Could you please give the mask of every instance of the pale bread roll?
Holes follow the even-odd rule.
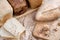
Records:
[[[59,9],[60,4],[60,0],[43,0],[43,2],[36,15],[35,19],[39,21],[48,21],[53,20],[59,17],[57,16],[60,15],[59,12],[60,14],[59,10],[60,12],[60,7]]]
[[[37,15],[39,16],[35,18],[39,21],[51,21],[56,19],[60,17],[60,8],[59,7],[54,9],[53,9],[46,11],[45,11],[39,15]]]
[[[13,16],[13,10],[11,6],[8,2],[7,0],[0,0],[0,21],[4,23],[5,21]]]
[[[15,38],[13,35],[8,32],[2,27],[0,29],[0,38]]]
[[[20,36],[25,30],[25,29],[21,23],[16,19],[14,18],[10,18],[12,19],[7,20],[3,27],[9,32],[16,37]]]

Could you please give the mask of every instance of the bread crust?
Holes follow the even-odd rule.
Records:
[[[43,0],[28,0],[29,3],[31,8],[35,8],[39,7],[42,3]]]

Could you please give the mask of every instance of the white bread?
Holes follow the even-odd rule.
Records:
[[[0,0],[0,21],[4,23],[5,21],[13,16],[13,10],[11,6],[8,2],[7,0]]]
[[[20,21],[16,20],[18,19],[12,18],[8,20],[7,20],[3,27],[9,32],[16,37],[20,36],[22,32],[23,33],[25,30],[25,29],[21,23],[18,22]]]
[[[0,38],[15,38],[13,35],[8,32],[2,27],[0,29]]]
[[[59,17],[57,16],[60,15],[60,13],[59,15],[60,11],[58,10],[60,10],[59,6],[60,2],[60,0],[43,0],[43,2],[36,15],[35,19],[39,21],[50,21],[55,19]]]

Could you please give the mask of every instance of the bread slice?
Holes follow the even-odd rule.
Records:
[[[0,0],[0,21],[4,23],[5,22],[7,22],[5,21],[13,16],[13,10],[11,6],[8,2],[7,0]]]
[[[21,23],[16,19],[14,18],[10,18],[12,19],[7,20],[3,27],[9,32],[16,37],[20,36],[25,30],[25,29]]]
[[[0,29],[0,38],[15,38],[13,35],[8,32],[2,27]]]
[[[57,13],[60,13],[59,11],[60,9],[58,4],[60,4],[60,1],[58,0],[52,0],[54,1],[50,0],[43,0],[43,2],[37,13],[35,18],[37,19],[35,20],[42,21],[46,21],[55,20],[56,19],[59,14],[60,16],[60,14]],[[57,14],[58,14],[58,15],[57,16]]]

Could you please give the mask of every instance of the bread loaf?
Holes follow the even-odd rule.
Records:
[[[36,19],[39,21],[52,21],[60,17],[60,8],[58,8],[60,7],[56,8],[46,11],[42,12],[40,15],[36,16]]]
[[[60,0],[43,0],[43,2],[36,15],[35,19],[39,21],[49,21],[54,20],[59,17],[57,16],[60,15],[59,12],[60,14],[59,9],[60,11],[59,5],[60,7]]]
[[[9,4],[10,3],[14,10],[14,15],[20,15],[20,14],[25,12],[27,9],[26,1],[24,0],[8,0]]]
[[[31,8],[36,8],[40,6],[41,6],[43,0],[26,0],[28,1]]]

